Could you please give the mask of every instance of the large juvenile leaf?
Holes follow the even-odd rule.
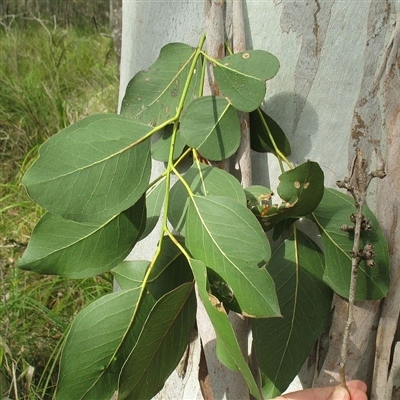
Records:
[[[266,89],[265,82],[275,76],[279,69],[279,61],[275,56],[265,51],[259,50],[251,50],[243,53],[239,53],[228,56],[218,61],[214,66],[214,72],[217,83],[222,93],[236,109],[247,112],[253,111],[258,107],[265,97]]]
[[[124,336],[131,322],[132,316],[138,304],[140,293],[140,288],[113,293],[102,297],[91,304],[79,313],[73,323],[65,344],[61,358],[60,373],[56,396],[56,400],[87,399],[110,399],[117,387],[118,375],[118,370],[110,371],[115,368],[116,361],[114,355]],[[95,392],[93,395],[93,388],[98,382],[103,383],[99,397]]]
[[[270,256],[270,248],[265,235],[253,214],[243,205],[229,198],[214,196],[195,196],[191,199],[188,211],[186,225],[186,244],[194,258],[200,260],[220,275],[231,289],[242,311],[243,315],[251,317],[267,317],[279,315],[279,308],[275,292],[274,283],[264,267]]]
[[[236,152],[239,146],[241,138],[241,132],[239,120],[236,110],[231,106],[227,100],[221,97],[209,96],[205,96],[191,102],[181,115],[180,135],[188,146],[197,149],[204,158],[215,161],[222,160],[229,157]]]
[[[193,283],[186,283],[162,297],[152,309],[141,331],[138,339],[122,368],[119,381],[119,392],[118,399],[150,399],[161,390],[166,380],[178,363],[181,358],[188,343],[194,325],[196,313],[196,301]]]
[[[265,224],[269,227],[286,218],[294,218],[307,216],[313,212],[321,200],[324,192],[324,174],[317,162],[308,161],[293,169],[282,173],[279,177],[280,182],[277,189],[279,196],[283,199],[283,203],[279,206],[273,206],[269,208],[267,212],[263,215]]]
[[[136,268],[124,271],[124,262],[117,267],[117,276],[124,287],[131,288],[100,298],[78,314],[68,335],[61,361],[60,380],[56,399],[109,399],[116,389],[121,371],[134,348],[137,352],[147,351],[154,356],[154,361],[161,362],[161,367],[144,372],[154,374],[149,379],[157,385],[170,374],[173,363],[177,364],[193,327],[194,311],[193,279],[190,267],[179,262],[169,262],[167,268],[162,265],[156,267],[150,283],[144,289],[143,280],[149,264],[140,260],[128,265]],[[165,299],[170,299],[170,295],[175,299],[167,304],[179,312],[165,325],[161,323],[158,312],[156,319],[159,323],[157,334],[165,332],[162,343],[157,341],[160,336],[152,336],[148,329],[153,332],[155,321],[149,319],[158,307],[164,304]],[[170,258],[171,247],[166,246],[167,254],[166,258]],[[146,332],[149,342],[141,338],[142,332]],[[158,346],[165,350],[158,353]],[[181,312],[186,322],[181,321]],[[141,382],[146,388],[147,382]],[[179,346],[175,343],[179,338]],[[140,384],[137,390],[142,390]],[[144,364],[140,366],[147,368]]]
[[[332,292],[322,281],[324,261],[321,251],[311,239],[300,232],[295,230],[293,235],[279,246],[274,253],[268,265],[268,270],[274,279],[283,318],[258,319],[253,321],[253,331],[254,343],[263,381],[263,392],[267,399],[277,396],[288,387],[300,369],[309,354],[310,349],[323,330],[330,308]]]
[[[324,246],[325,264],[324,280],[335,292],[348,299],[351,275],[351,258],[350,253],[353,247],[353,234],[341,230],[340,226],[344,224],[351,225],[350,215],[355,212],[354,202],[352,198],[336,190],[330,189],[325,189],[324,196],[320,204],[313,214],[314,219],[319,227]],[[379,300],[387,294],[390,281],[389,276],[389,260],[387,243],[376,218],[368,208],[364,206],[363,214],[370,220],[372,231],[362,231],[360,244],[361,248],[368,243],[374,244],[375,259],[375,267],[368,267],[365,262],[361,262],[358,271],[356,294],[356,300]]]
[[[138,239],[145,226],[146,211],[144,196],[131,208],[119,214],[103,224],[85,222],[81,223],[65,219],[47,212],[40,220],[33,231],[31,239],[26,250],[18,263],[19,268],[31,270],[43,274],[55,274],[72,278],[83,278],[103,273],[109,270],[121,262],[129,253]]]
[[[227,367],[241,372],[249,388],[251,394],[257,399],[262,399],[260,392],[248,365],[241,351],[231,324],[223,305],[210,293],[207,280],[207,269],[203,262],[199,260],[189,260],[197,284],[199,295],[203,303],[207,313],[215,330],[216,336],[216,349],[219,360]]]
[[[104,222],[135,204],[147,188],[151,170],[150,159],[150,139],[137,143],[151,128],[135,121],[116,115],[107,114],[90,116],[63,130],[46,141],[42,146],[37,160],[26,173],[22,181],[31,197],[40,205],[54,214],[80,222]]]
[[[258,109],[250,113],[250,125],[251,147],[254,151],[261,152],[270,152],[276,154],[275,148],[266,128],[266,124],[276,145],[276,146],[283,155],[288,156],[291,154],[291,146],[283,131],[277,123],[261,109]]]
[[[139,120],[143,123],[155,126],[159,125],[164,122],[175,116],[178,105],[181,99],[182,94],[196,50],[188,45],[180,43],[171,43],[162,48],[159,57],[153,65],[148,69],[137,73],[127,86],[126,92],[121,105],[121,114]],[[187,102],[193,99],[198,93],[198,87],[201,76],[201,64],[199,60],[192,79],[186,99]]]
[[[230,174],[221,169],[200,163],[194,163],[183,176],[184,179],[194,194],[224,196],[229,197],[244,205],[246,201],[244,192],[238,180]],[[189,195],[186,188],[179,179],[171,189],[170,196],[170,206],[168,214],[168,218],[175,229],[183,234],[185,225],[188,202],[187,202]]]

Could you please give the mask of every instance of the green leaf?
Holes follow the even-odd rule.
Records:
[[[141,240],[148,236],[152,232],[156,225],[159,219],[164,201],[166,185],[166,181],[165,177],[164,177],[151,187],[146,193],[146,200],[147,214],[146,227],[139,240]]]
[[[154,364],[138,364],[135,370],[147,374],[149,381],[143,381],[137,386],[137,390],[148,390],[148,382],[154,387],[167,378],[178,361],[187,343],[192,329],[195,316],[195,300],[193,286],[193,277],[188,263],[183,263],[179,257],[180,261],[157,267],[152,275],[152,281],[143,288],[143,282],[149,263],[139,261],[128,265],[128,269],[124,271],[125,263],[117,267],[117,275],[123,286],[132,288],[104,296],[91,304],[78,314],[67,337],[61,360],[60,380],[56,399],[109,399],[116,389],[121,372],[132,355],[144,352],[153,355],[151,361],[161,366],[153,369]],[[176,314],[159,311],[162,306],[177,311]],[[173,247],[166,244],[167,259]],[[165,320],[160,317],[164,312]],[[164,257],[162,248],[160,257]]]
[[[57,400],[84,399],[109,399],[117,388],[118,372],[114,370],[116,361],[114,355],[128,329],[131,319],[140,297],[140,288],[114,293],[104,296],[92,303],[78,314],[72,325],[64,347],[60,363],[60,374],[56,396]],[[93,392],[93,388],[98,382],[103,383],[101,389],[97,390],[98,398]]]
[[[172,43],[162,47],[159,57],[153,65],[148,69],[137,73],[127,86],[126,92],[121,105],[121,114],[140,121],[145,124],[156,126],[174,117],[181,98],[184,87],[189,76],[189,72],[196,50],[188,45],[180,43]],[[201,77],[201,63],[199,60],[191,81],[186,99],[186,103],[195,98],[198,93],[198,88]]]
[[[191,200],[188,210],[186,226],[186,244],[193,257],[203,262],[220,275],[231,289],[244,315],[250,317],[264,317],[280,315],[273,281],[264,267],[270,256],[270,248],[266,237],[255,217],[245,206],[229,198],[214,196],[199,196],[195,195]]]
[[[275,56],[265,51],[259,50],[252,50],[242,53],[237,53],[219,60],[214,65],[214,72],[216,81],[222,93],[236,109],[246,112],[250,112],[256,109],[264,99],[266,91],[265,82],[275,76],[279,69],[279,61]]]
[[[162,297],[152,309],[141,331],[138,339],[122,368],[119,381],[119,394],[118,399],[150,399],[161,390],[167,378],[171,374],[181,358],[188,343],[194,326],[196,311],[196,301],[193,283],[186,283]]]
[[[271,134],[272,138],[280,152],[285,156],[289,156],[291,153],[291,147],[289,142],[286,137],[284,132],[276,122],[261,109],[258,109],[250,113],[250,128],[251,146],[252,150],[263,153],[266,152],[270,152],[276,154],[275,148],[266,128],[267,126]]]
[[[31,239],[25,252],[17,264],[19,268],[31,270],[43,274],[55,274],[72,278],[84,278],[104,273],[118,264],[129,254],[145,226],[146,210],[144,195],[134,206],[112,218],[103,224],[75,222],[47,212],[40,220],[33,231]]]
[[[244,205],[246,200],[244,192],[238,180],[230,174],[221,169],[200,163],[194,163],[183,176],[184,179],[194,194],[205,195],[213,195],[229,197]],[[179,179],[171,189],[170,196],[170,207],[168,211],[168,218],[175,230],[183,234],[185,225],[188,202],[187,201],[189,196],[187,190]]]
[[[169,125],[161,131],[161,135],[156,142],[152,144],[151,149],[152,159],[163,162],[168,162],[169,158],[170,149],[172,142],[172,125]],[[173,160],[177,160],[182,153],[185,147],[185,143],[182,139],[178,131],[174,145]]]
[[[253,321],[253,334],[256,353],[263,380],[263,392],[267,399],[277,396],[288,387],[309,355],[310,349],[323,330],[329,313],[332,296],[332,292],[322,281],[324,265],[324,259],[321,251],[311,239],[294,228],[294,234],[276,249],[268,265],[268,270],[274,279],[283,318],[258,319]]]
[[[262,397],[252,374],[238,344],[236,337],[225,310],[222,304],[209,291],[207,279],[207,269],[203,262],[199,260],[190,259],[189,261],[196,280],[200,298],[203,303],[207,313],[215,330],[216,336],[216,342],[217,355],[220,361],[227,367],[233,370],[240,371],[244,378],[249,388],[251,394],[257,399],[261,400]]]
[[[277,189],[279,196],[283,199],[283,203],[279,206],[271,206],[263,216],[263,221],[267,229],[271,228],[275,224],[280,221],[287,218],[295,218],[307,216],[315,210],[322,198],[324,191],[324,174],[317,162],[308,161],[295,168],[285,172],[279,176],[280,182]]]
[[[312,215],[320,230],[324,246],[325,264],[324,280],[335,292],[348,299],[351,276],[351,261],[350,253],[353,247],[353,234],[341,230],[340,226],[344,224],[350,224],[350,215],[355,212],[354,202],[352,198],[336,190],[330,189],[325,189],[324,196],[320,204]],[[372,231],[361,231],[360,248],[371,242],[374,246],[375,260],[375,267],[369,267],[362,261],[358,270],[356,293],[356,300],[378,300],[386,296],[390,284],[389,271],[389,259],[387,242],[376,218],[366,205],[362,212],[370,221]]]
[[[111,271],[115,280],[118,284],[121,290],[138,289],[142,284],[143,278],[151,262],[144,260],[125,260],[114,268]]]
[[[188,146],[196,149],[204,158],[215,161],[222,160],[229,157],[236,152],[239,146],[241,138],[241,132],[239,119],[236,110],[231,106],[227,100],[221,97],[209,96],[204,96],[191,102],[183,112],[181,118],[180,133],[182,138]]]
[[[40,205],[54,214],[80,222],[104,222],[135,204],[146,190],[151,172],[150,155],[150,140],[140,141],[151,129],[135,121],[116,115],[106,114],[90,116],[54,135],[43,144],[39,153],[39,157],[26,173],[22,181],[31,197]]]

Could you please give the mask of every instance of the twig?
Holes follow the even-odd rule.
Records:
[[[344,231],[354,231],[353,248],[351,254],[352,260],[351,277],[348,304],[348,312],[347,319],[344,331],[339,368],[340,383],[342,387],[347,388],[345,373],[351,326],[354,319],[354,306],[358,272],[359,266],[362,260],[366,260],[367,264],[372,267],[374,264],[373,259],[374,255],[373,250],[373,244],[369,243],[360,250],[360,244],[361,230],[371,230],[369,222],[363,215],[363,207],[365,203],[366,194],[368,186],[372,179],[376,177],[383,178],[387,175],[384,169],[383,162],[378,165],[376,170],[367,174],[367,165],[360,149],[356,149],[356,155],[353,164],[350,178],[346,178],[342,181],[337,182],[338,187],[347,189],[353,197],[355,202],[356,212],[350,216],[350,220],[354,223],[354,227],[342,225],[341,229]]]

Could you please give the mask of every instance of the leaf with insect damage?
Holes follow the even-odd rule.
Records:
[[[214,65],[214,72],[216,81],[221,92],[237,110],[248,112],[255,110],[261,103],[264,99],[266,91],[266,81],[274,77],[277,73],[279,69],[279,61],[273,54],[260,50],[250,50],[245,52],[233,54],[215,62]]]

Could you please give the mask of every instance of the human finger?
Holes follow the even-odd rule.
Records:
[[[353,381],[349,381],[346,383],[348,388],[355,388],[360,390],[364,392],[365,394],[367,391],[367,386],[363,381],[359,380],[351,380]]]

